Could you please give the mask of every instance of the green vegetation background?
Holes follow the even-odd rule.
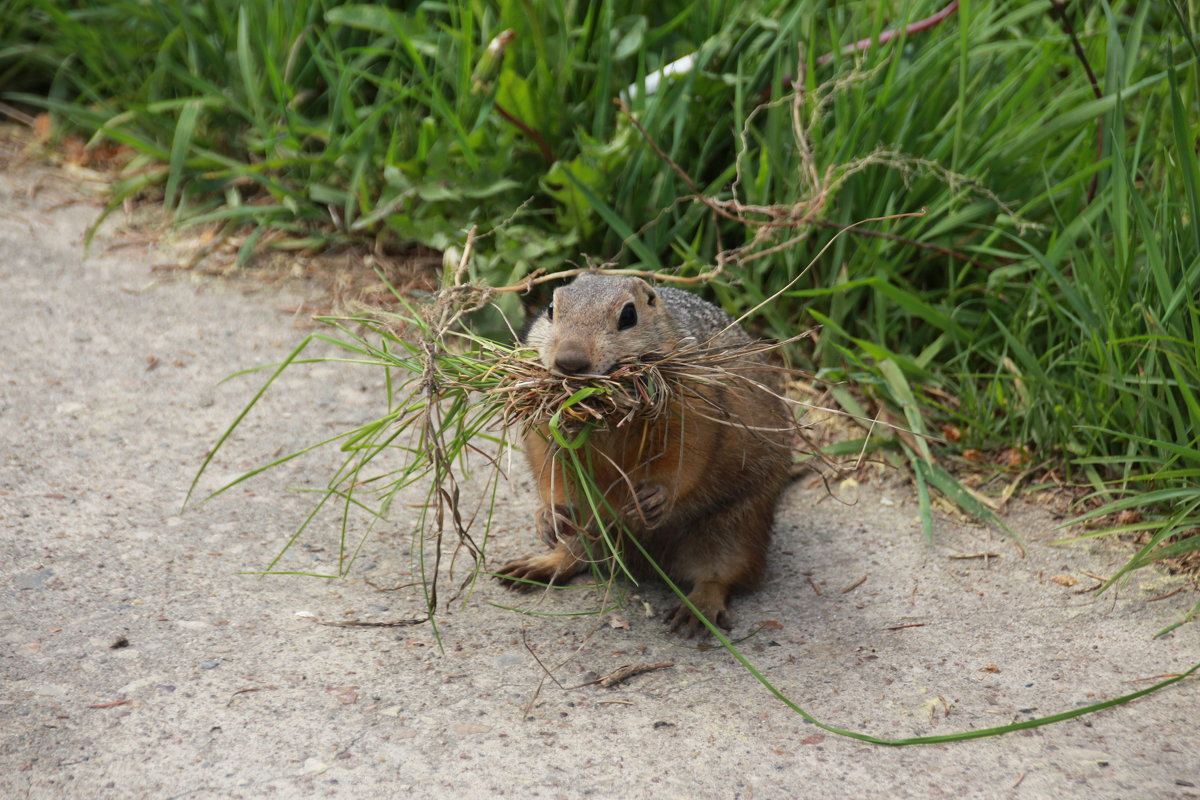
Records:
[[[817,322],[823,326],[816,348],[800,356],[828,382],[851,381],[919,433],[954,428],[962,438],[934,445],[879,436],[864,444],[910,462],[921,489],[957,490],[942,468],[966,451],[1016,450],[1106,500],[1097,515],[1129,508],[1145,512],[1117,528],[1154,534],[1126,569],[1200,548],[1200,165],[1196,151],[1200,103],[1195,2],[966,2],[929,29],[850,53],[848,45],[936,14],[941,0],[765,0],[646,3],[494,0],[377,4],[314,2],[2,0],[0,18],[0,88],[7,103],[47,110],[96,141],[121,142],[137,151],[113,190],[113,208],[128,196],[158,192],[183,220],[249,228],[243,258],[256,247],[315,249],[366,241],[388,249],[461,247],[468,227],[479,226],[474,278],[495,285],[588,257],[685,275],[725,267],[705,291],[732,311],[748,309],[788,284],[841,227],[866,218],[927,210],[842,235],[800,280],[759,313],[762,333],[784,338]],[[687,55],[695,67],[646,92],[646,76]],[[624,96],[645,137],[613,101]]]

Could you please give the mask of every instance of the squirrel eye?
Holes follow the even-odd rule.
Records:
[[[554,304],[552,300],[546,308],[546,315],[548,320],[553,320],[554,310]]]
[[[625,330],[634,326],[637,324],[637,312],[634,304],[630,302],[623,307],[620,314],[618,322],[618,330]]]

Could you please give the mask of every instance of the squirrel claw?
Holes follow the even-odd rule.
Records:
[[[537,562],[540,557],[536,556],[527,556],[506,563],[497,570],[496,577],[505,588],[519,592],[527,592],[535,588],[535,583],[552,583],[555,575],[552,571],[548,576],[544,569]]]
[[[666,490],[661,484],[645,481],[638,484],[635,488],[633,499],[624,507],[624,514],[627,518],[639,520],[648,528],[652,528],[661,522],[668,507],[668,496]]]
[[[535,526],[538,533],[548,546],[554,547],[565,537],[578,535],[578,529],[571,516],[570,508],[564,505],[542,506],[535,515]]]
[[[706,635],[710,634],[709,630],[693,612],[685,604],[680,603],[675,609],[667,614],[666,621],[670,631],[689,639],[695,638],[697,634]],[[698,608],[709,621],[726,631],[732,628],[731,619],[727,609],[723,608],[705,608],[698,606]]]
[[[502,585],[511,590],[522,592],[526,592],[543,585],[551,585],[568,581],[578,570],[579,564],[564,547],[550,553],[527,556],[510,561],[499,568],[495,575]]]

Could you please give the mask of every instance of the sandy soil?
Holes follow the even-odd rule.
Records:
[[[182,514],[183,496],[204,455],[260,385],[257,376],[221,383],[231,372],[281,359],[310,330],[292,312],[316,287],[232,281],[150,270],[165,259],[154,242],[107,228],[85,258],[81,235],[99,209],[78,187],[51,170],[13,165],[0,172],[0,785],[5,798],[503,797],[742,798],[995,797],[1200,798],[1200,685],[1192,679],[1122,707],[1031,731],[951,745],[887,748],[824,733],[779,702],[724,651],[688,648],[633,602],[618,616],[553,616],[597,607],[589,588],[518,599],[487,579],[441,614],[442,650],[428,627],[333,628],[317,622],[419,617],[423,599],[413,591],[381,591],[412,580],[413,508],[393,507],[390,521],[368,539],[354,572],[343,580],[238,574],[264,567],[307,513],[313,497],[288,489],[321,486],[336,453],[291,463]],[[931,544],[922,537],[911,489],[886,483],[860,486],[853,506],[797,484],[784,499],[765,586],[733,605],[737,636],[768,624],[741,647],[775,686],[822,721],[886,737],[948,733],[1050,714],[1129,692],[1200,662],[1200,625],[1152,638],[1196,601],[1187,590],[1154,602],[1184,582],[1149,570],[1103,597],[1084,591],[1122,564],[1127,552],[1051,544],[1055,519],[1018,503],[1008,520],[1030,546],[1024,559],[1002,535],[944,518]],[[215,461],[204,487],[381,413],[382,377],[368,368],[317,363],[290,371]],[[518,467],[504,487],[487,553],[492,566],[533,549],[531,486]],[[337,519],[322,516],[283,560],[286,568],[324,571],[336,567]],[[580,686],[625,664],[673,662],[614,688]],[[637,590],[658,615],[671,604],[667,589],[652,585]],[[516,605],[552,616],[520,615],[492,604]]]

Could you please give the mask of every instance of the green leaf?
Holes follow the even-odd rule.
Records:
[[[178,193],[184,180],[185,161],[189,153],[202,105],[196,102],[190,102],[182,106],[171,144],[169,171],[165,188],[164,205],[169,208],[174,207],[179,199]]]

